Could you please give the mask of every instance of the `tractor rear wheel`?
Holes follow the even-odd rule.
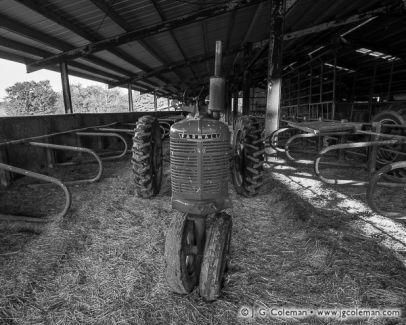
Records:
[[[166,235],[165,252],[165,260],[166,266],[165,275],[167,284],[173,292],[181,294],[186,294],[192,291],[197,284],[200,272],[202,256],[202,249],[204,246],[204,228],[201,233],[203,236],[199,235],[195,221],[188,218],[188,214],[179,212],[174,217]]]
[[[231,216],[223,212],[216,214],[214,222],[210,226],[207,232],[203,258],[200,275],[199,286],[200,296],[206,300],[211,301],[215,300],[219,297],[226,269],[230,245],[232,228],[232,221]]]
[[[248,116],[243,116],[236,121],[233,139],[233,151],[232,174],[232,179],[237,193],[249,197],[256,195],[263,182],[263,171],[264,149],[264,144],[261,138],[261,134],[262,130],[260,122],[256,118]]]
[[[132,158],[132,166],[134,177],[136,192],[139,197],[144,198],[150,198],[158,194],[160,190],[162,181],[162,144],[160,127],[157,119],[152,116],[142,116],[137,122],[133,139]]]

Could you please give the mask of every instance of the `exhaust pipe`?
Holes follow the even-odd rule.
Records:
[[[212,114],[215,118],[220,115],[218,113],[225,111],[225,84],[226,86],[225,78],[222,77],[222,41],[216,41],[215,64],[214,71],[214,75],[210,79],[209,107],[208,107],[210,111],[217,114]]]

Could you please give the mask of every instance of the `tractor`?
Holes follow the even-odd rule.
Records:
[[[228,189],[230,169],[237,193],[247,196],[255,196],[262,181],[263,142],[261,138],[260,124],[252,117],[242,117],[237,121],[231,148],[231,136],[228,125],[220,121],[220,113],[225,111],[225,78],[221,76],[222,60],[222,42],[217,40],[216,46],[214,75],[210,79],[208,108],[197,95],[193,100],[193,108],[187,118],[173,124],[170,129],[170,170],[172,194],[172,206],[177,212],[172,220],[166,235],[165,253],[166,269],[165,274],[168,285],[172,291],[181,294],[188,294],[198,285],[200,294],[206,301],[212,301],[219,297],[231,242],[232,217],[224,211],[232,207]],[[154,116],[144,116],[139,119],[135,130],[132,161],[137,195],[143,198],[151,198],[159,192],[162,178],[162,142],[159,121]]]

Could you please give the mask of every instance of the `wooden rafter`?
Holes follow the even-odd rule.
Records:
[[[126,32],[130,32],[134,30],[134,28],[122,17],[116,12],[112,6],[108,4],[105,0],[89,0],[102,11],[113,21],[118,25]],[[167,61],[154,49],[144,40],[139,40],[138,43],[150,54],[157,60],[163,64],[167,64]]]
[[[85,54],[87,55],[104,50],[106,50],[137,40],[153,35],[174,29],[183,26],[228,13],[232,10],[240,9],[255,5],[264,2],[264,0],[252,0],[248,2],[244,1],[234,7],[230,7],[226,5],[221,5],[212,7],[202,10],[171,20],[162,22],[149,27],[125,33],[96,42],[61,53],[30,64],[30,68],[40,68],[59,61],[60,60],[70,60],[81,57]]]
[[[44,44],[53,48],[61,51],[65,51],[69,50],[73,48],[70,44],[57,38],[48,35],[42,32],[24,24],[18,21],[16,21],[4,15],[0,14],[0,27],[22,36],[33,40],[40,43]],[[83,58],[83,59],[93,63],[107,69],[118,73],[122,75],[131,75],[128,71],[109,62],[91,55]],[[59,61],[54,63],[55,64],[59,64]]]
[[[170,30],[169,33],[170,34],[172,39],[175,43],[178,49],[182,56],[183,60],[185,60],[188,58],[187,57],[178,40],[176,36],[172,30]],[[151,0],[151,2],[153,5],[155,10],[158,14],[160,17],[161,21],[165,21],[167,20],[159,5],[156,0]],[[197,79],[195,72],[192,67],[189,67],[194,79]]]
[[[40,14],[50,20],[82,37],[87,40],[91,42],[96,42],[101,41],[102,37],[96,33],[87,30],[81,27],[79,23],[65,13],[62,15],[49,8],[47,5],[49,1],[44,1],[38,2],[34,0],[15,0],[23,5]],[[149,71],[149,67],[140,61],[136,59],[122,50],[118,48],[110,48],[109,51],[113,54],[125,61],[138,68],[145,71]],[[30,72],[37,70],[36,68],[27,70]],[[168,83],[168,80],[164,79],[160,79],[165,83]]]

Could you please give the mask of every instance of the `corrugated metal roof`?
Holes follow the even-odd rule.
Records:
[[[1,0],[0,5],[0,57],[30,62],[89,45],[82,53],[82,58],[76,56],[71,58],[71,73],[115,84],[132,79],[144,89],[151,90],[156,87],[161,87],[162,94],[168,94],[168,89],[175,94],[180,92],[191,83],[199,85],[207,82],[213,70],[212,59],[216,40],[222,39],[228,50],[242,48],[246,42],[261,42],[253,51],[254,56],[269,35],[270,1],[250,0],[224,0],[220,1],[186,0],[142,0],[138,1],[122,0],[111,1],[103,0]],[[286,33],[339,19],[343,20],[353,15],[384,6],[402,6],[402,0],[338,0],[334,1],[318,0],[288,0],[285,27]],[[352,39],[387,48],[394,47],[396,52],[405,52],[405,11],[400,16],[386,15],[350,33]],[[323,45],[329,45],[345,31],[357,25],[352,23],[311,34],[285,42],[285,59],[288,63],[294,60],[303,60],[309,51]],[[164,21],[170,22],[206,9],[223,6],[225,14],[213,15],[185,24],[174,25],[170,30],[153,28]],[[139,39],[133,39],[118,46],[106,46],[101,50],[92,52],[93,44],[131,31],[150,30]],[[232,74],[234,63],[242,63],[242,57],[235,52],[224,57],[224,69],[226,74]],[[351,57],[356,64],[367,59],[349,51],[347,46],[340,52],[347,62]],[[266,77],[266,50],[255,72]],[[59,61],[54,61],[50,67],[55,70]],[[173,70],[162,70],[167,66],[174,66]],[[139,81],[144,76],[144,82]]]

